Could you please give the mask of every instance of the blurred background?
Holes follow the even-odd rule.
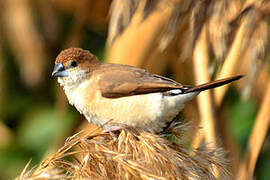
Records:
[[[79,47],[90,50],[94,54],[102,61],[132,65],[144,68],[153,73],[164,75],[185,84],[199,84],[212,80],[239,74],[246,74],[243,79],[231,85],[205,92],[186,106],[184,113],[185,120],[193,125],[202,127],[189,132],[190,136],[190,146],[195,149],[202,143],[210,143],[214,146],[221,145],[228,153],[228,157],[231,162],[229,168],[236,179],[270,179],[270,138],[268,130],[270,118],[270,92],[269,69],[269,22],[270,2],[261,0],[199,0],[101,0],[97,1],[91,0],[0,0],[0,7],[0,179],[12,179],[19,175],[29,160],[32,160],[30,166],[34,168],[47,156],[62,146],[66,138],[84,128],[92,128],[74,108],[68,105],[65,95],[51,74],[57,54],[62,50],[69,47]]]

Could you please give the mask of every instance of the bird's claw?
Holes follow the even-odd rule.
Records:
[[[108,133],[112,136],[113,136],[116,141],[116,137],[119,133],[122,128],[123,127],[117,126],[112,126],[108,128],[103,130],[103,133]]]

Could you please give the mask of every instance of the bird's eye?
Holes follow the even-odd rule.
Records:
[[[77,66],[77,62],[76,61],[72,61],[70,64],[71,67],[76,67]]]

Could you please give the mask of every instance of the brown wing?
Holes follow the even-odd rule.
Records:
[[[146,71],[142,69],[136,68],[135,67],[122,65],[104,64],[102,68],[101,68],[103,72],[101,76],[100,75],[99,86],[103,97],[110,98],[115,98],[134,95],[150,93],[159,92],[164,92],[169,90],[184,87],[180,84],[170,79],[160,76],[151,74]]]

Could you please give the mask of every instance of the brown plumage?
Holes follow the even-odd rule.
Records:
[[[71,48],[61,52],[57,58],[53,76],[57,76],[59,82],[63,87],[68,98],[70,104],[76,107],[80,113],[84,114],[88,121],[100,126],[104,124],[108,121],[125,124],[153,132],[158,132],[180,112],[183,108],[185,103],[193,98],[201,91],[217,87],[229,83],[242,77],[242,75],[210,82],[197,86],[184,86],[177,82],[168,78],[152,74],[142,69],[130,66],[124,65],[104,63],[99,62],[97,58],[88,51],[77,48]]]

